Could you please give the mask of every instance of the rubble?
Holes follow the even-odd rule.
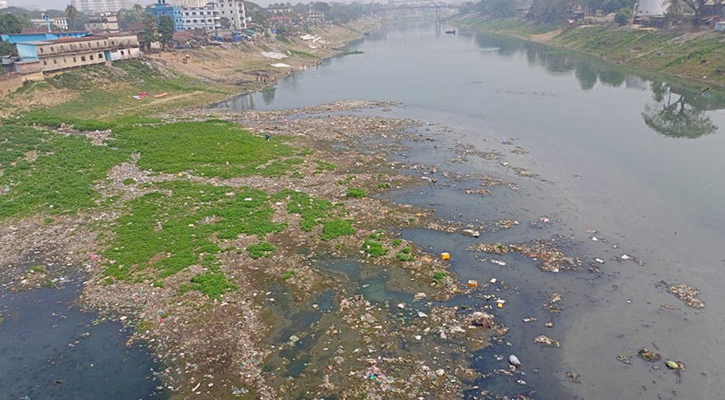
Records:
[[[543,344],[550,347],[560,347],[560,342],[549,337],[544,335],[540,335],[534,338],[534,343],[541,344]]]
[[[495,254],[505,254],[511,252],[517,252],[539,262],[538,268],[545,272],[556,272],[581,269],[582,263],[580,259],[565,255],[557,246],[559,240],[544,240],[538,239],[530,242],[518,245],[514,244],[505,245],[500,243],[490,244],[478,244],[467,247],[468,251],[478,251]]]
[[[675,285],[671,285],[667,287],[668,292],[672,294],[679,299],[683,301],[690,307],[698,309],[704,308],[705,304],[704,302],[697,298],[700,293],[698,289],[684,283],[682,283]]]

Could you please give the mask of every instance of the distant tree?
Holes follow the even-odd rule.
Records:
[[[552,23],[564,21],[568,19],[575,4],[575,0],[533,0],[529,9],[528,18],[540,23]]]
[[[324,2],[317,2],[312,5],[313,10],[324,13],[327,16],[330,12],[332,7],[328,3]]]
[[[717,127],[706,114],[704,109],[697,107],[689,103],[687,94],[675,94],[668,88],[663,88],[666,92],[665,95],[655,96],[656,103],[651,105],[647,104],[642,116],[646,125],[655,131],[665,136],[679,138],[696,138],[714,133],[717,129]]]
[[[78,16],[79,13],[77,9],[72,5],[68,5],[65,10],[65,15],[68,21],[68,25],[70,30],[74,30],[76,28],[75,25],[75,21]]]
[[[159,39],[163,47],[171,44],[174,31],[174,25],[173,21],[171,17],[167,15],[164,15],[159,18],[158,23],[158,33]]]
[[[0,56],[5,56],[12,55],[15,51],[15,47],[8,41],[0,41]]]
[[[142,42],[147,51],[150,50],[151,43],[159,41],[159,36],[157,32],[157,24],[155,18],[150,14],[144,14],[142,18],[142,22],[144,26],[144,31],[140,34],[140,38]]]
[[[626,25],[632,20],[632,12],[630,8],[628,7],[624,7],[620,9],[619,9],[616,14],[614,19],[615,23],[616,23],[621,26]]]
[[[23,16],[14,15],[9,13],[5,13],[0,15],[0,34],[4,34],[21,33],[24,28],[31,26],[27,18]]]
[[[482,0],[477,7],[478,11],[486,15],[489,15],[498,18],[503,18],[514,17],[517,5],[517,1],[513,0]]]
[[[695,24],[699,24],[700,19],[702,15],[702,12],[708,0],[666,0],[667,8],[669,13],[670,6],[676,9],[682,9],[683,4],[688,8],[694,13],[695,20]]]
[[[118,16],[119,25],[120,29],[125,30],[135,23],[142,22],[143,16],[145,15],[145,11],[143,7],[139,4],[135,4],[131,9],[126,9],[119,11]]]

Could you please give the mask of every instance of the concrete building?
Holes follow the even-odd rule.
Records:
[[[20,42],[15,44],[20,60],[15,63],[15,71],[22,74],[39,72],[52,72],[75,67],[79,67],[126,59],[135,58],[141,55],[138,39],[135,34],[108,34],[106,35],[89,35],[81,37],[73,37],[69,36],[57,39]]]
[[[0,9],[4,9],[8,7],[8,4],[6,0],[0,0]]]
[[[216,3],[211,2],[202,7],[186,7],[182,9],[183,15],[183,26],[184,30],[202,29],[208,32],[215,32],[221,29],[221,25],[219,9]]]
[[[207,4],[208,0],[173,0],[173,5],[179,7],[203,7]]]
[[[71,4],[79,11],[87,14],[98,15],[105,13],[115,13],[122,9],[129,9],[131,5],[131,0],[72,0]]]
[[[48,22],[53,26],[61,30],[68,30],[68,23],[66,18],[49,18]],[[35,26],[43,28],[47,26],[47,23],[45,19],[31,19],[30,22]]]
[[[247,29],[247,22],[245,6],[243,0],[218,0],[218,6],[221,18],[228,18],[232,29],[237,30],[243,30]]]
[[[182,8],[177,6],[172,6],[166,3],[166,0],[157,0],[156,3],[146,7],[146,13],[153,15],[157,21],[162,16],[167,16],[171,17],[174,23],[174,30],[178,32],[184,30],[184,22]]]
[[[107,14],[103,14],[97,18],[92,19],[85,23],[85,29],[89,31],[96,32],[101,32],[112,33],[120,31],[118,22],[118,18],[116,14],[111,13]]]

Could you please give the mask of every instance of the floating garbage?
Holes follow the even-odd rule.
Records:
[[[538,336],[534,338],[534,343],[541,344],[552,347],[560,347],[560,342],[547,336],[543,335]]]
[[[638,353],[639,356],[645,360],[651,362],[655,362],[659,360],[660,360],[661,356],[660,354],[655,353],[651,351],[646,348],[642,348]]]
[[[474,289],[478,287],[478,282],[475,280],[468,280],[467,284],[468,288],[470,288]]]
[[[442,252],[440,256],[441,258],[441,259],[445,260],[449,260],[451,257],[449,253],[447,252],[443,252],[443,254]]]
[[[521,364],[520,360],[514,355],[510,355],[508,361],[509,359],[509,363],[514,366],[520,366]]]

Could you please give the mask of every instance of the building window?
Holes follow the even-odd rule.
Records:
[[[50,50],[52,53],[54,50],[54,49],[51,45]]]
[[[115,45],[114,41],[111,41],[111,44],[112,46]]]
[[[57,60],[55,58],[53,61],[53,64],[57,64]]]
[[[47,61],[43,61],[43,64],[46,65],[47,65]]]
[[[42,48],[39,48],[41,53],[45,52],[43,51],[45,50],[41,47]]]
[[[122,49],[120,52],[120,53],[122,56],[126,54],[125,53]]]
[[[98,55],[99,60],[100,59],[104,58],[103,57],[103,56],[100,52]]]
[[[86,57],[84,56],[82,56],[81,59],[82,62],[85,62],[86,61]]]
[[[73,57],[73,62],[76,63],[77,62],[77,58],[75,57]]]
[[[64,46],[62,45],[60,45],[60,49],[61,51],[64,50]]]
[[[94,56],[92,55],[88,56],[90,57],[90,60],[94,60]]]
[[[64,56],[63,61],[65,63],[67,63],[67,60]]]

